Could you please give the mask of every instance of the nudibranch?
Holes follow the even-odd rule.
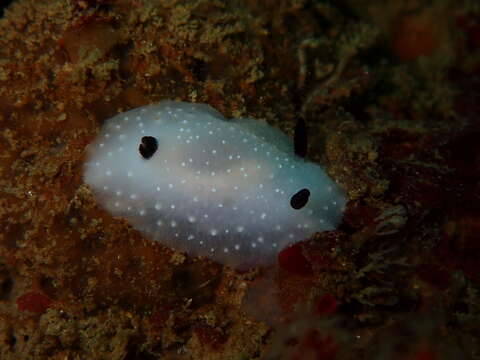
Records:
[[[125,218],[137,229],[151,239],[193,256],[204,256],[233,267],[240,267],[246,264],[267,265],[275,262],[278,252],[285,247],[309,237],[314,233],[334,229],[340,221],[347,199],[345,193],[326,173],[322,167],[295,154],[293,142],[287,135],[263,122],[249,118],[227,119],[208,105],[173,101],[162,101],[155,104],[144,106],[116,115],[106,121],[97,137],[87,148],[87,159],[84,169],[84,179],[102,206],[113,215]]]

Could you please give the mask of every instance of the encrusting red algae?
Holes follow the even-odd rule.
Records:
[[[6,11],[0,22],[0,319],[0,358],[5,359],[302,359],[474,359],[480,356],[477,333],[480,311],[477,231],[480,223],[479,188],[479,110],[478,10],[473,1],[457,2],[436,0],[426,3],[344,1],[341,6],[303,0],[228,1],[190,0],[183,1],[111,0],[34,1],[17,0]],[[321,165],[346,192],[349,200],[338,229],[317,233],[279,252],[274,270],[257,268],[240,272],[204,257],[193,257],[155,242],[101,208],[82,176],[87,149],[107,119],[119,113],[166,99],[208,104],[228,118],[248,117],[261,120],[291,136],[300,116],[308,125],[308,160]]]

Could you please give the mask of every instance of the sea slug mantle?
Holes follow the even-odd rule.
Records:
[[[260,121],[246,118],[226,119],[209,105],[171,101],[163,101],[156,104],[140,107],[117,115],[107,120],[97,138],[88,146],[84,178],[102,206],[115,216],[124,217],[136,228],[152,239],[194,256],[202,255],[227,265],[238,267],[245,264],[266,265],[274,262],[279,251],[286,246],[309,237],[316,232],[334,229],[341,220],[343,209],[347,200],[345,194],[320,166],[295,155],[292,140],[280,131]]]

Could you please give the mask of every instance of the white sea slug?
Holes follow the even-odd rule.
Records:
[[[115,216],[124,217],[136,228],[152,239],[194,256],[202,255],[234,267],[272,264],[280,250],[288,245],[307,238],[316,232],[334,229],[340,221],[346,201],[345,193],[330,179],[321,166],[295,155],[292,140],[278,130],[260,121],[251,119],[226,119],[209,105],[169,101],[163,101],[156,104],[140,107],[117,115],[107,120],[97,138],[88,147],[84,178],[102,206]]]

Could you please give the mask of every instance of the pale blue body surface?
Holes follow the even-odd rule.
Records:
[[[280,131],[260,121],[251,119],[227,119],[207,105],[172,101],[163,102],[134,109],[117,115],[106,121],[98,137],[89,146],[84,178],[97,197],[101,205],[114,215],[124,217],[136,228],[152,239],[194,256],[202,255],[235,268],[244,264],[266,265],[275,261],[277,253],[286,246],[309,237],[316,232],[334,229],[341,220],[343,209],[347,200],[344,192],[330,179],[321,166],[298,157],[294,154],[292,141]],[[150,159],[143,158],[138,151],[142,136],[154,136],[158,142],[158,149]],[[306,205],[297,211],[291,207],[289,198],[303,188],[309,189],[311,195]]]

